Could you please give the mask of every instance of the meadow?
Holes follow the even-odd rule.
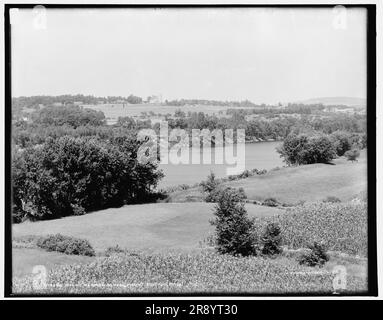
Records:
[[[367,162],[366,151],[363,150],[357,163],[352,163],[343,157],[336,159],[330,164],[323,164],[319,163],[295,167],[291,167],[277,168],[270,170],[264,175],[257,175],[244,179],[224,183],[224,185],[230,186],[234,188],[243,188],[248,198],[248,199],[260,201],[272,197],[283,204],[294,205],[304,201],[320,201],[324,199],[328,196],[334,196],[338,198],[342,201],[348,201],[362,194],[366,194],[367,188]],[[200,188],[196,187],[187,190],[174,192],[169,197],[169,201],[176,202],[187,202],[191,200],[200,201],[204,197]]]

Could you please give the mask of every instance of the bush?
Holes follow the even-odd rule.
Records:
[[[357,161],[357,159],[360,155],[360,151],[357,149],[353,149],[348,151],[343,155],[345,155],[348,161]]]
[[[37,246],[48,251],[54,251],[61,252],[67,254],[74,255],[95,256],[95,252],[94,250],[88,241],[84,239],[80,239],[59,234],[49,235],[41,238],[36,242]]]
[[[267,206],[273,207],[277,207],[279,203],[278,202],[275,198],[269,198],[265,199],[262,203],[262,205]]]
[[[309,267],[317,266],[322,267],[329,259],[329,257],[327,253],[326,254],[326,249],[324,245],[316,242],[314,242],[314,244],[309,246],[310,251],[302,254],[298,259],[299,264],[304,265],[311,266]]]
[[[329,196],[327,197],[322,201],[326,203],[326,202],[329,203],[338,203],[342,201],[337,197],[333,196]]]
[[[254,232],[254,221],[248,217],[245,207],[245,202],[243,198],[243,194],[237,190],[230,188],[226,188],[219,193],[218,203],[215,209],[214,215],[217,217],[211,223],[216,227],[216,249],[223,254],[239,255],[246,256],[256,254],[256,250]]]
[[[205,200],[207,202],[216,202],[214,201],[216,194],[217,190],[216,190],[219,185],[219,181],[216,178],[214,173],[212,172],[211,172],[206,181],[201,182],[201,184],[200,184],[203,190],[203,192],[207,193]]]
[[[338,156],[343,156],[347,151],[351,149],[352,145],[352,138],[351,134],[347,132],[338,131],[331,133],[330,138],[331,140],[334,144],[335,149]]]
[[[119,254],[126,253],[127,251],[127,250],[120,247],[120,246],[117,245],[113,247],[109,247],[105,250],[104,255],[108,257],[113,255],[114,254]]]
[[[268,223],[262,237],[261,238],[261,242],[263,246],[262,253],[262,254],[269,255],[273,255],[280,254],[282,251],[281,242],[282,244],[281,230],[280,226],[276,223]]]
[[[334,144],[327,135],[321,134],[310,136],[303,134],[297,135],[291,134],[285,138],[281,147],[276,150],[288,165],[297,165],[317,163],[327,163],[336,157],[336,152]]]

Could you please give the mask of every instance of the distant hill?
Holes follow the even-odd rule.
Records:
[[[358,106],[362,107],[366,107],[367,103],[367,100],[363,98],[353,97],[322,97],[318,98],[310,99],[299,101],[298,102],[306,104],[310,104],[321,103],[325,105],[344,105],[352,107]]]

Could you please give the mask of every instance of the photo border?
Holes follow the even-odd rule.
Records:
[[[55,295],[23,294],[12,294],[12,222],[11,211],[12,207],[11,190],[11,137],[12,119],[11,72],[12,68],[11,53],[11,38],[10,9],[17,8],[23,9],[27,8],[31,9],[40,4],[4,4],[5,66],[5,177],[5,248],[4,297],[38,298],[61,297],[124,297],[128,298],[141,297],[229,297],[237,298],[242,297],[329,297],[360,296],[378,296],[377,256],[376,185],[376,75],[376,4],[338,4],[348,8],[367,8],[367,122],[367,172],[368,186],[367,190],[368,206],[368,290],[364,293],[350,293],[337,295],[318,293],[285,293],[281,294],[234,293],[185,293],[175,294],[169,293],[105,294],[59,294]],[[333,8],[335,5],[327,4],[211,4],[206,5],[196,4],[41,4],[48,9],[113,9],[154,8],[265,8]]]

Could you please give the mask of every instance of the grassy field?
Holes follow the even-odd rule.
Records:
[[[88,239],[97,252],[112,246],[118,245],[128,249],[155,251],[172,250],[185,250],[198,249],[200,241],[204,239],[214,228],[208,223],[213,216],[213,203],[192,203],[188,204],[176,203],[160,203],[155,204],[131,205],[116,209],[108,209],[85,215],[68,217],[57,220],[34,222],[27,222],[13,225],[13,237],[17,237],[31,235],[60,234]],[[247,208],[248,214],[253,217],[264,217],[284,213],[285,210],[248,204]]]
[[[90,108],[98,111],[102,111],[111,124],[117,121],[118,117],[125,117],[127,116],[132,117],[136,117],[141,115],[141,113],[146,112],[146,113],[153,112],[157,115],[159,114],[163,115],[170,114],[174,114],[176,110],[180,109],[186,113],[191,112],[203,112],[210,115],[214,114],[218,115],[223,113],[224,114],[229,107],[225,106],[208,106],[204,105],[188,106],[168,106],[157,104],[124,105],[122,104],[104,104],[100,105],[83,105],[84,108]],[[151,118],[156,119],[156,116],[151,116]]]
[[[359,160],[357,163],[352,163],[343,158],[336,159],[332,164],[316,164],[293,167],[286,167],[278,170],[270,171],[264,175],[259,175],[236,181],[232,181],[225,183],[228,186],[236,188],[243,187],[247,195],[248,199],[258,200],[263,200],[270,197],[276,198],[279,202],[289,204],[295,204],[301,201],[318,201],[322,200],[328,196],[334,196],[343,201],[348,201],[359,195],[367,190],[367,171],[366,152],[363,151]],[[199,188],[194,188],[184,191],[176,192],[170,195],[169,200],[173,202],[179,202],[198,201],[204,198]]]

